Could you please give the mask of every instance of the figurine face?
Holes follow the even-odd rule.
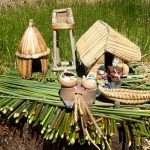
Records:
[[[106,72],[103,70],[98,70],[98,72],[101,76],[102,75]]]
[[[114,67],[117,67],[119,63],[119,60],[115,59],[114,59],[112,63],[113,68]]]

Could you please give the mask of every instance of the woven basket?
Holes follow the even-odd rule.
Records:
[[[145,103],[150,101],[150,92],[149,90],[141,91],[143,90],[138,90],[122,89],[108,89],[104,88],[101,86],[99,86],[99,89],[102,95],[103,95],[107,98],[111,100],[114,100],[122,102],[120,103],[131,104],[138,104]]]

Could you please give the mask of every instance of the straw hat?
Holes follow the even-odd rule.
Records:
[[[44,56],[48,55],[50,53],[50,49],[47,46],[42,36],[38,30],[34,25],[34,23],[32,19],[29,22],[29,26],[25,32],[24,33],[22,38],[20,42],[18,52],[17,50],[16,55],[22,58],[33,59],[34,59]]]

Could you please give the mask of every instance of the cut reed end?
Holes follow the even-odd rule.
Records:
[[[34,27],[35,24],[33,19],[30,19],[29,22],[29,27]]]

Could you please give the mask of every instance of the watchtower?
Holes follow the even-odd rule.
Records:
[[[73,14],[71,8],[67,8],[65,9],[61,9],[53,10],[52,18],[52,22],[53,38],[53,43],[54,59],[53,63],[54,63],[52,67],[51,66],[51,70],[56,72],[58,71],[71,70],[75,70],[76,68],[76,64],[75,49],[76,51],[75,41],[73,33],[74,25],[75,24],[74,21]],[[71,44],[71,48],[72,60],[70,61],[63,61],[63,58],[60,58],[60,54],[61,52],[59,46],[59,30],[68,30],[69,32],[70,40]]]

